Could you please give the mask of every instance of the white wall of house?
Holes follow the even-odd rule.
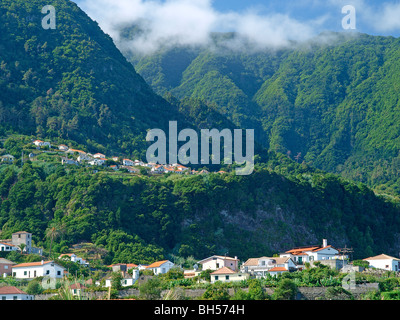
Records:
[[[155,275],[167,273],[174,265],[174,263],[167,261],[158,267],[150,268],[146,268],[149,270],[153,270],[153,271]]]
[[[204,260],[202,262],[198,262],[202,264],[202,269],[205,270],[211,269],[212,270],[217,270],[223,267],[227,267],[233,270],[237,270],[238,266],[238,262],[237,258],[236,260],[230,258],[226,259],[223,257],[214,256]]]
[[[3,300],[34,300],[34,296],[33,295],[23,294],[0,294],[0,301]]]
[[[20,279],[30,279],[43,276],[47,276],[51,278],[56,278],[58,279],[63,277],[64,268],[54,263],[48,263],[46,264],[37,266],[17,267],[12,267],[13,277]]]
[[[233,274],[226,274],[212,275],[211,273],[211,283],[215,283],[216,281],[227,282],[241,281],[244,280],[249,279],[250,275],[247,273],[235,273]]]
[[[400,271],[400,261],[395,260],[391,259],[381,259],[377,260],[373,259],[375,260],[365,260],[368,261],[370,264],[370,266],[378,269],[382,269],[390,271]]]
[[[6,243],[0,243],[0,251],[10,252],[11,251],[17,251],[18,249],[17,247]]]

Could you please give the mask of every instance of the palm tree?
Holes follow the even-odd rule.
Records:
[[[51,252],[52,248],[53,240],[59,237],[64,233],[65,233],[65,225],[61,223],[57,222],[52,222],[46,230],[45,235],[45,236],[51,240],[49,254],[50,260],[51,258]]]
[[[19,249],[21,250],[21,254],[23,254],[24,250],[25,250],[26,244],[22,243],[18,245]]]

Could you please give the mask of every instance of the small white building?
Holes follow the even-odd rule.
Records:
[[[19,289],[13,286],[3,286],[5,287],[0,287],[0,300],[34,300],[34,296],[30,295]]]
[[[158,261],[151,264],[146,267],[146,270],[151,270],[153,271],[155,275],[167,273],[174,265],[174,263],[173,263],[168,260],[164,260],[162,261]]]
[[[122,287],[125,287],[134,285],[139,278],[139,270],[136,268],[132,270],[132,275],[131,275],[127,272],[122,272],[123,279],[122,277],[121,282]],[[105,280],[105,287],[111,287],[112,283],[112,278],[110,277]]]
[[[369,262],[370,267],[376,268],[377,269],[381,269],[391,271],[400,271],[400,259],[384,254],[383,254],[367,258],[362,260]]]
[[[17,246],[10,243],[4,242],[0,242],[0,252],[4,252],[17,251],[18,249],[18,247]]]
[[[298,265],[304,265],[307,261],[308,263],[316,261],[328,260],[333,259],[347,259],[347,256],[341,255],[339,251],[330,245],[327,244],[327,240],[323,239],[322,247],[321,245],[307,246],[294,248],[285,252],[280,254],[280,257],[290,257]]]
[[[248,273],[236,272],[231,269],[227,267],[223,267],[219,269],[210,274],[211,278],[211,283],[215,283],[216,281],[227,282],[240,281],[244,280],[249,279],[250,275]]]
[[[95,158],[105,158],[106,156],[105,155],[100,153],[97,153],[92,156]]]
[[[165,173],[166,169],[165,166],[161,165],[155,165],[157,166],[153,166],[151,170],[151,173],[158,174],[160,174]]]
[[[78,162],[72,159],[64,158],[62,158],[62,164],[65,165],[78,165]]]
[[[63,259],[70,260],[72,262],[78,263],[78,264],[87,266],[90,264],[87,261],[82,258],[77,256],[76,254],[71,253],[69,254],[62,254],[57,258],[59,259]]]
[[[44,147],[46,146],[50,148],[51,147],[51,143],[50,142],[46,142],[41,140],[35,140],[33,143],[38,147]]]
[[[68,149],[68,146],[61,144],[63,145],[59,145],[58,147],[60,151],[65,151],[63,152],[68,151],[69,147]]]
[[[65,268],[57,264],[52,261],[42,261],[40,262],[24,263],[13,266],[12,269],[13,277],[20,279],[31,279],[39,277],[45,276],[58,279],[62,278],[65,270]]]
[[[262,257],[260,258],[251,258],[246,261],[241,267],[241,271],[256,276],[256,278],[261,278],[265,277],[269,274],[273,276],[286,272],[297,271],[297,266],[294,262],[290,257]]]
[[[227,267],[231,269],[232,270],[238,270],[239,260],[236,256],[234,258],[225,256],[214,255],[208,258],[201,260],[197,262],[202,265],[202,270],[206,270],[209,269],[213,270],[217,270],[223,267]]]
[[[123,165],[126,166],[134,166],[134,161],[133,161],[129,159],[123,159]]]
[[[1,157],[1,162],[8,163],[12,163],[15,159],[15,157],[11,155],[8,154]]]

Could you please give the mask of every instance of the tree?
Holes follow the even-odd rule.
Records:
[[[263,289],[261,281],[258,279],[251,279],[249,285],[249,298],[252,300],[265,300],[267,296]]]
[[[23,254],[26,247],[26,244],[22,243],[18,245],[19,248],[21,252],[21,254]]]
[[[111,276],[111,288],[115,290],[121,290],[122,288],[122,283],[123,277],[121,273],[119,272],[113,272]]]
[[[222,283],[218,281],[217,282],[207,288],[202,297],[207,300],[229,300],[230,296],[227,287]]]
[[[31,281],[30,281],[26,289],[26,293],[30,295],[34,295],[41,294],[43,291],[43,289],[39,282],[40,281],[33,280]]]
[[[60,236],[65,232],[65,225],[58,223],[53,222],[46,230],[45,234],[47,238],[48,238],[51,240],[49,253],[50,260],[51,258],[51,252],[52,248],[53,240],[59,237]]]
[[[156,300],[161,298],[161,281],[157,278],[151,278],[143,283],[139,286],[140,296],[142,299],[147,300]]]
[[[294,300],[296,296],[297,291],[297,287],[296,284],[289,279],[282,279],[284,280],[280,281],[272,296],[273,300]]]

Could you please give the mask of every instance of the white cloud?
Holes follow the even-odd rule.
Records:
[[[225,13],[219,12],[213,8],[211,0],[168,0],[164,1],[154,0],[80,0],[80,7],[92,18],[97,21],[104,31],[112,36],[118,45],[138,52],[147,52],[157,49],[161,45],[174,45],[178,44],[189,45],[207,45],[211,42],[210,33],[217,31],[232,31],[246,37],[259,47],[279,47],[289,45],[290,41],[301,41],[309,39],[317,34],[318,28],[324,21],[324,17],[316,17],[314,21],[301,22],[287,15],[277,13],[263,14],[255,9],[241,13],[233,12]],[[123,25],[140,25],[145,32],[131,41],[127,42],[121,42],[119,31]]]

